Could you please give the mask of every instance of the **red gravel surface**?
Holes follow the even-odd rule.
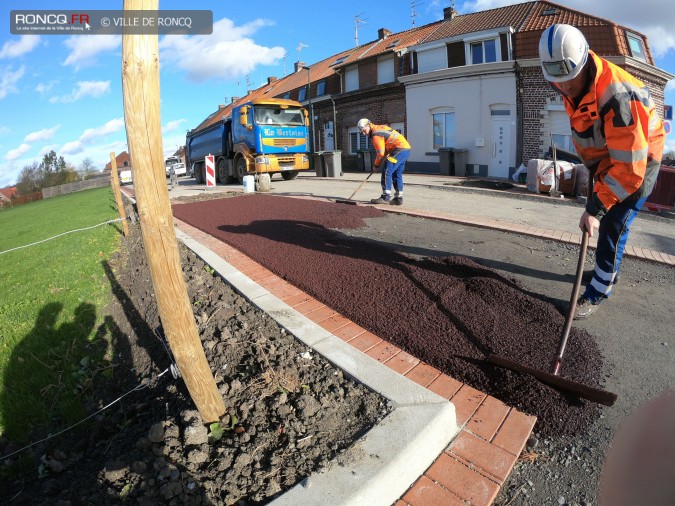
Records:
[[[543,434],[556,435],[573,434],[586,429],[599,412],[596,404],[565,395],[528,376],[493,366],[484,360],[489,353],[497,353],[529,366],[548,371],[562,331],[564,317],[552,304],[523,291],[516,282],[465,257],[455,256],[416,259],[396,251],[396,245],[351,238],[348,230],[367,226],[366,220],[381,217],[384,213],[376,208],[259,194],[253,194],[172,206],[174,216],[238,249],[286,280],[363,327],[453,377],[539,418],[538,429]],[[599,350],[591,335],[581,329],[572,328],[563,362],[563,377],[598,388],[603,364]]]

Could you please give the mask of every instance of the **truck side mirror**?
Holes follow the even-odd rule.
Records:
[[[245,106],[241,108],[240,113],[240,124],[245,127],[248,123],[248,108],[249,107]]]
[[[305,126],[309,127],[310,126],[309,115],[307,110],[306,109],[302,109],[305,119]]]

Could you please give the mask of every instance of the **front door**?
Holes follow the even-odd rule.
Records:
[[[489,177],[504,178],[509,178],[509,155],[511,142],[510,141],[510,118],[506,117],[492,116],[492,152],[488,174]]]

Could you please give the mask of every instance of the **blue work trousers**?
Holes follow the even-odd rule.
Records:
[[[383,195],[391,195],[392,185],[397,195],[402,195],[403,191],[403,179],[402,175],[404,170],[405,164],[410,155],[410,150],[400,150],[391,154],[392,157],[396,159],[396,162],[392,162],[385,158],[386,165],[382,171],[381,178],[381,183]]]
[[[592,279],[585,289],[584,297],[593,302],[609,297],[620,267],[631,224],[639,211],[644,205],[646,198],[623,202],[613,205],[607,214],[601,218],[599,227],[596,254],[596,262]]]

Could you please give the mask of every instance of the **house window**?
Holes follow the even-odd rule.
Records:
[[[345,75],[345,90],[346,92],[358,90],[359,88],[359,79],[358,66],[354,65],[346,70]]]
[[[631,56],[635,58],[646,62],[646,54],[642,38],[630,33],[627,33],[628,44],[630,50]]]
[[[324,80],[321,81],[317,83],[316,95],[319,96],[325,95],[326,81]]]
[[[496,62],[498,61],[497,56],[497,39],[488,39],[470,43],[470,58],[471,64],[476,64]]]
[[[560,148],[573,153],[576,153],[572,138],[568,115],[563,111],[552,111],[549,112],[550,117],[551,139],[557,148]]]
[[[368,150],[372,149],[372,145],[370,141],[370,138],[360,133],[358,129],[353,127],[348,130],[350,151],[350,155],[356,155],[359,151],[364,150]]]
[[[306,100],[307,87],[306,86],[304,87],[299,89],[298,97],[298,101],[302,102],[302,101]]]
[[[284,94],[283,97],[285,99],[290,99],[290,92],[288,92]]]
[[[128,167],[129,166],[129,162],[125,160],[123,163],[124,168],[125,167]]]
[[[444,147],[455,147],[455,113],[438,113],[432,115],[433,143],[433,149],[437,150]]]
[[[377,85],[382,84],[389,83],[394,81],[394,57],[389,57],[378,60],[377,65]]]

